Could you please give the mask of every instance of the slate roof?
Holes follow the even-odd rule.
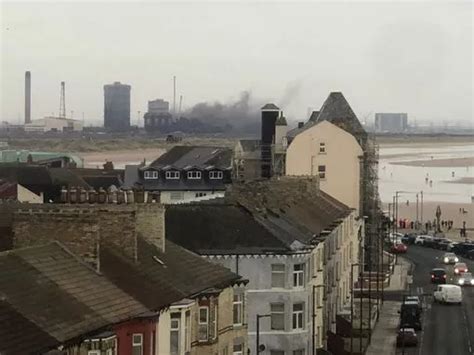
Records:
[[[279,181],[274,180],[253,182],[240,184],[234,184],[231,193],[227,195],[228,199],[236,201],[264,219],[268,226],[286,230],[290,238],[288,242],[298,240],[303,243],[309,243],[324,231],[333,229],[334,225],[343,218],[350,214],[352,210],[347,206],[320,190],[309,191],[296,179],[283,179]]]
[[[224,288],[243,281],[239,275],[233,273],[226,268],[212,263],[170,241],[166,241],[165,252],[160,251],[157,247],[141,238],[138,238],[138,259],[135,263],[128,259],[121,257],[120,251],[105,247],[101,250],[101,269],[108,278],[123,290],[151,309],[158,310],[184,298],[188,298],[212,288]],[[141,285],[141,287],[135,287],[134,283]]]
[[[46,245],[9,251],[0,253],[0,319],[3,325],[5,319],[9,327],[0,326],[0,354],[19,354],[40,353],[64,343],[76,340],[91,332],[96,332],[105,327],[121,322],[148,312],[147,308],[118,288],[111,282],[77,258],[57,241]]]
[[[301,128],[297,127],[288,131],[287,134],[287,138],[288,138],[290,142],[299,134],[314,126],[315,126],[320,122],[312,121],[307,121]]]
[[[118,169],[111,170],[103,169],[81,168],[73,168],[69,170],[77,176],[81,178],[85,181],[88,185],[97,190],[101,187],[106,189],[113,185],[119,188],[122,184],[124,179],[124,170]]]
[[[25,164],[17,163],[0,163],[0,177],[12,182],[16,182],[23,186],[30,185],[52,185],[52,180],[48,171],[48,168],[44,167],[36,166],[30,166]]]
[[[331,92],[321,108],[318,116],[316,122],[328,121],[338,126],[355,136],[366,135],[366,133],[363,127],[347,101],[341,92]]]
[[[209,204],[175,205],[167,206],[165,215],[166,221],[166,238],[181,246],[200,254],[250,254],[273,253],[287,253],[291,251],[287,240],[288,236],[280,230],[272,229],[269,222],[256,218],[245,208],[236,204]]]
[[[209,166],[213,166],[220,169],[230,169],[232,165],[232,150],[228,148],[218,147],[196,146],[175,146],[151,163],[149,167],[160,169],[167,166],[171,166],[177,169],[182,169],[189,166],[194,166],[203,169]]]
[[[264,105],[261,109],[262,110],[280,110],[275,104],[271,103],[268,103]]]

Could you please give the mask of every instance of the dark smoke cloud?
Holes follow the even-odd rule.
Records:
[[[258,133],[260,130],[260,110],[263,105],[269,102],[273,102],[278,106],[283,109],[296,99],[301,90],[301,81],[295,81],[287,85],[281,98],[277,100],[259,98],[255,98],[249,90],[241,92],[238,99],[232,102],[222,103],[217,101],[212,103],[206,102],[198,103],[191,108],[184,112],[183,116],[190,119],[197,120],[206,125],[221,128],[223,132],[236,133]]]
[[[217,101],[212,103],[206,102],[198,103],[190,109],[183,114],[191,119],[196,119],[206,124],[218,127],[227,127],[232,131],[246,131],[253,128],[259,121],[259,109],[261,106],[261,101],[257,102],[253,99],[250,91],[242,91],[237,101],[225,103],[222,103]]]

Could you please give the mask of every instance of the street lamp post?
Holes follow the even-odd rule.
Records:
[[[260,333],[260,319],[262,318],[269,317],[272,315],[268,314],[263,315],[257,314],[256,317],[256,354],[258,355],[260,352],[260,341],[259,337]]]
[[[351,296],[350,317],[351,328],[350,335],[350,354],[352,355],[353,353],[353,331],[354,327],[353,326],[354,306],[354,281],[353,276],[354,270],[354,266],[362,266],[365,264],[359,263],[352,263],[351,266],[350,282],[351,288]],[[359,280],[361,279],[360,274],[361,276],[360,269],[359,271]],[[362,299],[362,292],[361,294],[361,301]],[[360,318],[360,323],[362,320],[360,316]]]

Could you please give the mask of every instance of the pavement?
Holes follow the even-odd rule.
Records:
[[[366,353],[368,355],[392,355],[396,354],[396,339],[399,321],[399,316],[398,312],[400,309],[402,296],[408,288],[410,278],[408,276],[412,268],[412,263],[405,259],[399,256],[390,280],[389,286],[384,290],[396,300],[385,300],[381,308],[378,322],[371,337],[371,341]]]

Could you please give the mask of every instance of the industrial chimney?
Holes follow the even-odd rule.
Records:
[[[25,124],[31,123],[31,75],[30,71],[26,71],[25,74]]]

